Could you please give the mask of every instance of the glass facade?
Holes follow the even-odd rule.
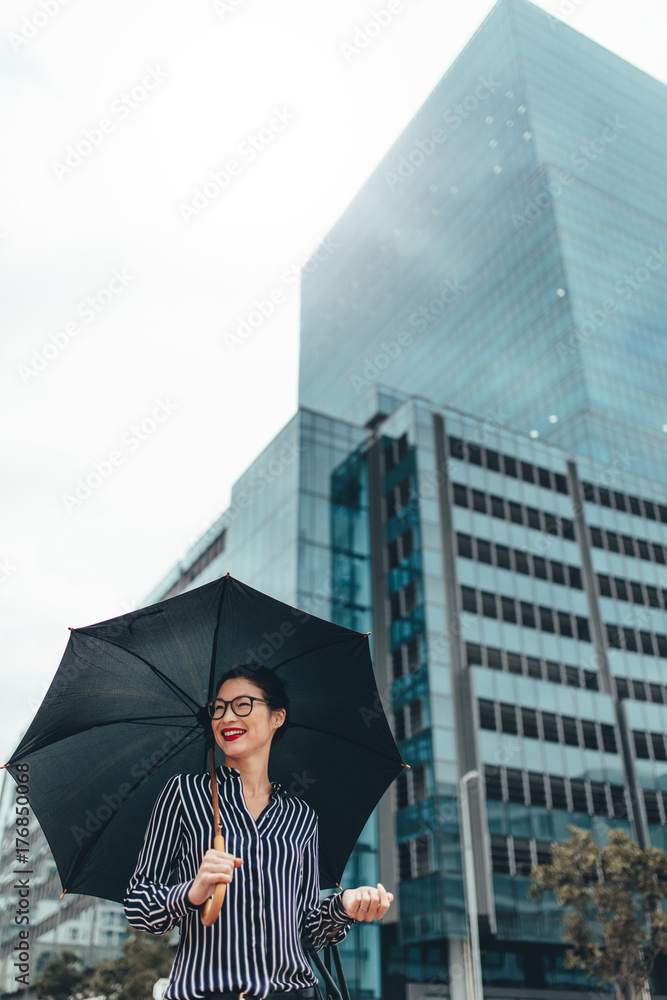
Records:
[[[570,450],[611,462],[619,452],[635,456],[635,472],[663,480],[667,466],[667,421],[662,390],[667,374],[662,325],[667,303],[666,203],[663,197],[667,136],[661,126],[667,106],[667,88],[524,0],[500,0],[331,232],[339,248],[326,267],[303,283],[299,403],[363,424],[374,415],[374,388],[381,383],[492,419],[527,433],[532,430]]]

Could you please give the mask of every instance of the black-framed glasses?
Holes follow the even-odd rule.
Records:
[[[228,706],[231,705],[233,714],[237,717],[245,717],[251,714],[255,702],[259,702],[269,705],[268,701],[257,697],[247,696],[240,696],[228,701],[218,699],[214,702],[209,702],[207,705],[209,715],[212,720],[224,718]]]

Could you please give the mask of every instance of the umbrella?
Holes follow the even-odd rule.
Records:
[[[29,773],[30,803],[51,847],[64,890],[122,901],[136,863],[149,817],[159,792],[171,775],[206,770],[206,746],[211,737],[206,705],[215,695],[215,681],[225,670],[242,663],[257,662],[279,672],[290,697],[290,723],[282,739],[271,748],[270,775],[289,793],[302,797],[318,813],[320,834],[320,875],[323,888],[338,884],[355,843],[378,800],[404,766],[382,709],[372,669],[367,636],[307,614],[248,587],[229,576],[167,600],[88,627],[72,629],[60,666],[39,710],[7,766],[15,781],[24,783]],[[217,763],[223,763],[223,753],[216,747]]]

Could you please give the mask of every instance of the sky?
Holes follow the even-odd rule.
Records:
[[[2,458],[0,569],[0,758],[7,760],[47,690],[68,640],[68,629],[101,621],[142,605],[148,593],[228,504],[231,485],[296,411],[300,295],[292,276],[320,242],[492,7],[493,0],[241,0],[96,0],[4,0],[0,14],[0,132],[6,144],[1,158],[0,267]],[[667,6],[657,0],[539,0],[537,5],[667,83]],[[268,315],[243,339],[240,326],[259,301]]]

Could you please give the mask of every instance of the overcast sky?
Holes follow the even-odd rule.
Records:
[[[4,0],[0,14],[0,131],[6,143],[0,165],[4,195],[0,224],[3,442],[2,535],[0,550],[1,649],[0,756],[6,760],[44,695],[68,640],[67,628],[103,620],[142,604],[144,597],[226,505],[232,483],[296,410],[299,292],[283,278],[309,256],[491,8],[492,0],[195,0],[187,4],[170,0]],[[662,0],[541,0],[540,6],[656,77],[667,79],[667,9]],[[273,312],[244,344],[229,343],[241,318],[278,288],[285,294]],[[352,48],[378,10],[384,23],[364,47]],[[96,485],[86,495],[81,482],[91,478]]]

